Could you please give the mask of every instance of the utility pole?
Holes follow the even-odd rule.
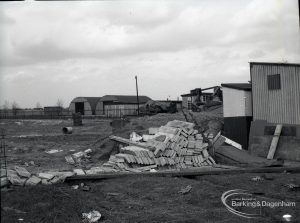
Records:
[[[136,87],[137,101],[137,106],[138,104],[137,112],[138,117],[139,115],[139,102],[138,89],[137,76],[135,76],[136,82]]]

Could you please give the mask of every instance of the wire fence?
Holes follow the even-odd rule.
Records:
[[[65,109],[50,111],[30,109],[0,109],[0,119],[71,119],[72,117],[73,112],[67,109]],[[137,116],[137,109],[126,109],[122,108],[124,109],[107,109],[99,111],[93,112],[96,114],[92,115],[91,116],[92,112],[86,112],[86,114],[81,116],[84,119],[90,119],[113,118],[121,118],[125,116]]]

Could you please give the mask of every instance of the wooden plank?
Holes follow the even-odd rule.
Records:
[[[81,180],[79,181],[88,180],[86,181],[93,180],[99,180],[116,178],[125,177],[148,176],[161,177],[175,177],[192,176],[215,175],[232,174],[255,173],[280,173],[285,172],[296,173],[300,173],[300,167],[275,167],[253,168],[247,168],[225,169],[215,168],[208,166],[206,167],[202,167],[192,170],[177,171],[155,172],[131,173],[122,172],[112,173],[105,173],[97,175],[73,176],[67,177],[65,181],[68,182]]]
[[[116,136],[110,136],[109,138],[114,141],[119,142],[125,144],[136,146],[147,149],[152,150],[153,150],[153,147],[150,146],[145,143],[136,142],[132,141],[131,140]]]
[[[225,143],[226,143],[238,149],[242,150],[242,146],[238,143],[230,139],[225,137],[225,136],[221,136],[224,138],[225,138]]]
[[[282,124],[278,124],[277,126],[276,124],[276,127],[272,141],[270,147],[269,152],[267,158],[268,159],[273,159],[276,151],[277,146],[281,132],[282,128]]]

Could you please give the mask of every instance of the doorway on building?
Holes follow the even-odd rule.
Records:
[[[81,113],[81,115],[84,115],[84,102],[76,102],[75,105],[75,113]]]

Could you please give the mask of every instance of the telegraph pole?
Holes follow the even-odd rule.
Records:
[[[137,115],[139,115],[139,102],[138,89],[137,76],[135,76],[136,84],[136,88],[137,100],[137,104],[138,106],[137,111]]]

